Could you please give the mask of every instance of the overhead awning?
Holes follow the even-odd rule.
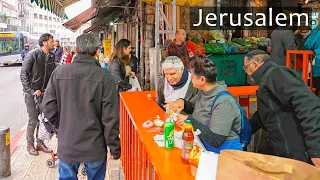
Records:
[[[31,3],[35,2],[40,8],[47,10],[53,13],[62,18],[68,19],[67,18],[67,17],[64,10],[67,7],[81,0],[30,0]]]
[[[101,18],[97,18],[96,17],[95,22],[97,22],[90,27],[85,30],[84,29],[84,33],[87,33],[94,32],[102,28],[109,26],[109,24],[110,20],[116,18],[114,17],[119,17],[122,13],[122,11],[117,10],[119,9],[114,8],[110,8],[107,12],[108,15],[107,15],[102,18],[100,17]]]
[[[96,6],[92,6],[86,10],[72,19],[63,24],[63,26],[72,31],[76,31],[77,30],[84,24],[95,17],[96,16],[98,11],[97,10],[95,7]]]

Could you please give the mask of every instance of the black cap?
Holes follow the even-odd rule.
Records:
[[[259,50],[253,50],[247,53],[246,56],[248,57],[252,57],[257,55],[266,54],[267,54],[265,51],[261,50],[257,49]]]

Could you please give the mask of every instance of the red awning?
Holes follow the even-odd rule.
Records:
[[[67,29],[71,29],[70,30],[75,32],[77,30],[84,24],[92,19],[96,16],[98,11],[97,10],[95,7],[96,6],[92,6],[80,14],[63,24]]]

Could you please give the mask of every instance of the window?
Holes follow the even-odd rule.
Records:
[[[56,22],[56,18],[54,17],[53,16],[53,21]]]
[[[53,25],[53,28],[56,28],[56,25]]]
[[[49,28],[52,28],[52,25],[49,25]]]
[[[49,17],[49,21],[52,21],[52,17]]]
[[[46,16],[44,16],[44,20],[48,20],[48,17]]]
[[[33,21],[33,26],[38,26],[38,23],[34,22]]]
[[[43,19],[43,15],[39,15],[39,19]]]
[[[39,27],[43,27],[43,24],[41,23],[39,23]]]
[[[44,24],[44,27],[48,27],[48,24]]]

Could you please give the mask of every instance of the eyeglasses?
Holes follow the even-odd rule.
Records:
[[[243,66],[243,68],[246,72],[246,69],[252,64],[256,62],[252,62],[248,64],[249,65]]]

